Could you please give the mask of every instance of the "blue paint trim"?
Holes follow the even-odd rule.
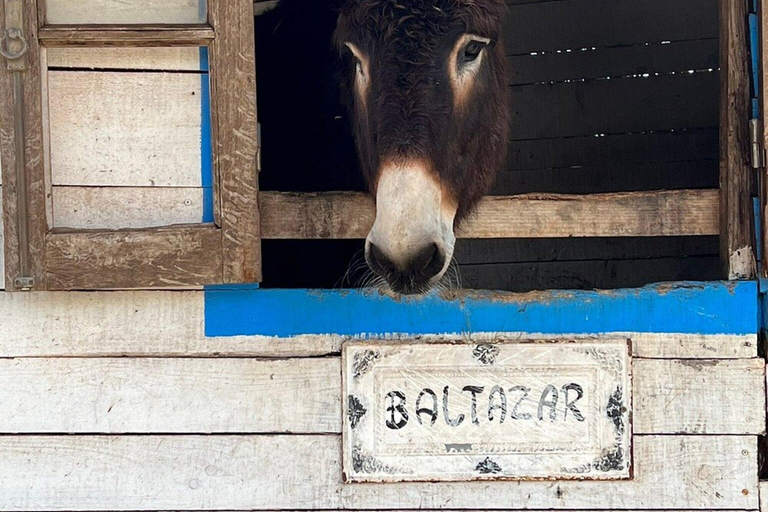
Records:
[[[755,231],[756,258],[759,266],[761,265],[762,259],[762,227],[760,199],[759,197],[752,197],[753,205],[753,212]]]
[[[758,326],[757,282],[738,282],[682,283],[649,286],[644,288],[598,292],[593,291],[549,292],[525,295],[501,294],[486,292],[471,293],[458,300],[446,301],[436,296],[397,300],[366,291],[350,290],[225,290],[210,288],[205,290],[205,331],[207,336],[258,335],[284,337],[330,334],[365,337],[388,335],[458,334],[468,332],[522,332],[558,334],[633,332],[719,334],[756,334]]]
[[[211,100],[210,93],[208,47],[199,47],[199,55],[201,75],[201,184],[203,188],[203,210],[202,223],[214,223],[213,171],[212,150],[211,115]]]
[[[201,23],[205,23],[208,21],[207,10],[207,0],[199,0],[198,5],[198,18]]]
[[[760,54],[759,33],[759,20],[757,14],[749,14],[748,19],[750,39],[751,73],[752,78],[751,83],[752,113],[752,118],[755,119],[759,118],[759,104],[757,100],[759,93],[758,89],[759,85],[759,58]]]
[[[236,284],[208,285],[204,287],[205,292],[212,291],[221,291],[225,292],[238,291],[249,291],[258,290],[261,286],[257,283],[250,283],[246,284]]]

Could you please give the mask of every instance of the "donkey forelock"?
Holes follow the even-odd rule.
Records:
[[[370,266],[398,293],[424,293],[440,279],[451,261],[455,239],[454,229],[490,188],[505,158],[509,116],[504,51],[499,39],[505,7],[503,0],[349,0],[340,13],[334,42],[349,60],[348,72],[342,81],[343,96],[348,99],[363,173],[378,202],[376,220],[367,242],[366,256]]]

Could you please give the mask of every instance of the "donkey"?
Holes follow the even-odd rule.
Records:
[[[490,189],[504,161],[507,148],[509,109],[505,52],[499,38],[506,7],[503,0],[348,0],[341,10],[333,41],[347,63],[341,82],[342,96],[347,99],[361,168],[368,187],[376,200],[376,218],[365,244],[365,259],[370,268],[396,294],[425,294],[440,282],[452,261],[456,237],[455,230]]]

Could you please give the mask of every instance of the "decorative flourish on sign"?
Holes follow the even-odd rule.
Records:
[[[498,346],[490,344],[482,344],[476,346],[473,351],[473,356],[477,359],[483,364],[488,365],[493,365],[500,351]]]
[[[359,446],[354,446],[352,449],[352,460],[353,470],[357,473],[382,473],[393,474],[397,471],[393,468],[384,464],[370,455],[363,452]]]
[[[614,471],[621,471],[624,467],[624,451],[621,446],[617,444],[612,449],[606,450],[602,453],[601,457],[594,462],[593,465],[595,469],[603,472]]]
[[[359,423],[360,419],[367,413],[367,409],[363,406],[360,400],[356,397],[352,395],[348,395],[348,418],[352,429],[356,428]]]
[[[482,462],[478,463],[475,469],[482,474],[495,474],[499,473],[503,470],[497,463],[493,461],[487,456]]]
[[[623,393],[621,387],[618,387],[610,397],[606,409],[606,414],[613,423],[617,433],[617,437],[622,435],[625,429],[624,420],[624,413],[626,412],[626,408],[623,403]]]
[[[352,369],[354,378],[358,379],[371,370],[375,362],[379,360],[381,356],[378,351],[368,350],[354,354]]]
[[[615,350],[599,347],[579,347],[575,350],[591,357],[597,361],[603,366],[611,370],[615,374],[620,374],[623,370],[623,360],[620,354]]]

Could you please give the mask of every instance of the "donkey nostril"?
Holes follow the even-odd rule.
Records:
[[[366,259],[369,266],[374,272],[382,276],[385,276],[394,270],[394,265],[391,261],[379,247],[372,243],[369,243],[368,250],[366,254]]]
[[[431,243],[419,252],[412,263],[413,274],[418,275],[424,279],[430,279],[439,273],[443,268],[445,261],[445,257],[443,252],[436,243]]]

